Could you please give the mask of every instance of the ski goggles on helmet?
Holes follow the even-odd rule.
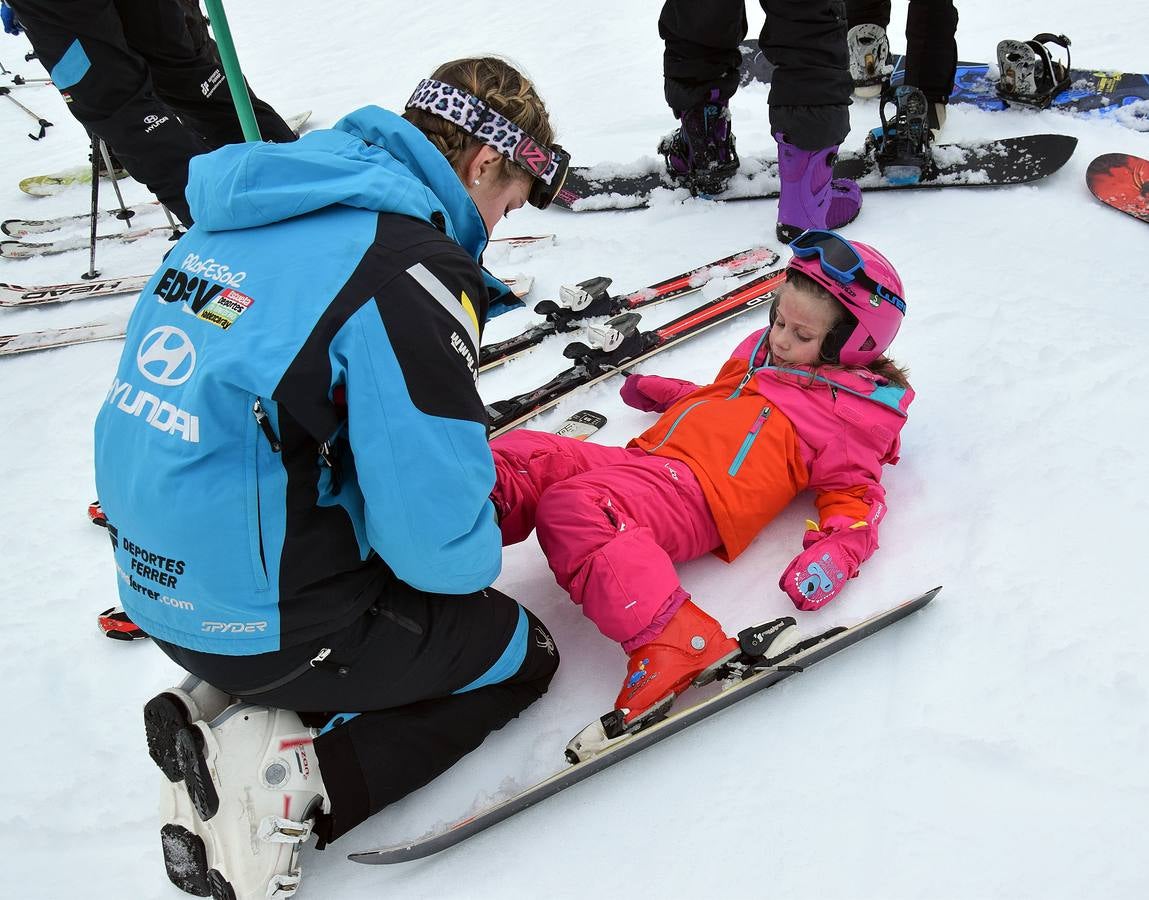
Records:
[[[569,168],[570,156],[559,144],[546,145],[475,96],[457,87],[434,79],[422,79],[405,107],[419,109],[450,121],[467,133],[494,149],[529,173],[532,179],[528,202],[540,210],[547,208],[561,189]]]
[[[789,244],[792,253],[801,260],[817,256],[822,272],[845,286],[856,282],[871,290],[876,296],[891,304],[904,315],[906,311],[906,301],[887,286],[877,282],[866,273],[862,257],[850,243],[835,232],[817,229],[811,229],[802,233]]]

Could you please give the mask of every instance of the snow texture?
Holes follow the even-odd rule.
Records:
[[[988,111],[951,107],[944,140],[956,142],[1055,131],[1079,137],[1076,155],[1053,177],[1017,188],[871,193],[848,235],[880,247],[900,269],[910,310],[893,355],[910,366],[917,394],[898,465],[886,472],[889,510],[879,551],[839,599],[819,613],[797,613],[805,631],[851,622],[939,583],[946,589],[920,614],[436,858],[388,869],[351,865],[343,854],[421,834],[557,770],[566,740],[611,705],[625,659],[557,588],[534,540],[508,550],[498,586],[531,607],[554,630],[564,661],[548,695],[434,784],[391,807],[322,853],[306,850],[301,898],[780,897],[833,900],[1142,898],[1149,895],[1149,721],[1148,608],[1140,578],[1149,508],[1146,403],[1140,389],[1149,334],[1144,261],[1149,228],[1093,200],[1083,182],[1088,161],[1105,151],[1149,155],[1149,136],[1106,120],[1030,110]],[[149,642],[115,643],[96,634],[96,613],[118,601],[106,535],[84,516],[93,494],[92,422],[108,388],[121,345],[108,342],[3,359],[0,383],[0,591],[8,618],[0,634],[0,684],[9,728],[0,776],[5,897],[178,898],[162,866],[156,800],[161,776],[146,754],[140,707],[179,673]],[[446,59],[492,51],[514,60],[534,77],[573,159],[619,173],[641,165],[673,122],[663,100],[656,4],[586,0],[574,7],[438,0],[321,5],[294,0],[230,2],[233,38],[253,87],[284,114],[312,108],[317,128],[366,103],[399,108],[417,81]],[[578,213],[524,209],[499,226],[500,235],[556,232],[555,247],[492,247],[493,270],[533,274],[536,301],[586,277],[608,273],[625,292],[774,237],[775,201],[717,204],[665,192],[646,211]],[[1149,7],[1050,0],[1039,6],[963,0],[959,37],[962,58],[992,59],[997,41],[1052,30],[1070,35],[1076,64],[1148,72]],[[685,586],[731,630],[793,612],[776,579],[796,552],[813,505],[805,498],[788,509],[732,566],[710,557],[680,567]],[[17,191],[18,178],[84,163],[88,140],[52,87],[22,87],[20,100],[56,124],[40,143],[27,140],[30,119],[0,99],[3,172],[0,218],[46,218],[86,210],[87,187],[36,200]],[[641,369],[705,382],[763,313],[748,314],[646,364]],[[548,429],[579,408],[594,408],[611,420],[595,440],[622,444],[652,420],[620,403],[616,378],[572,398],[533,424]],[[127,313],[131,297],[1,311],[0,333],[76,325]],[[496,400],[543,381],[562,366],[562,337],[479,379],[485,399]],[[753,85],[733,97],[733,122],[742,155],[772,154],[764,86]],[[79,250],[53,258],[0,262],[0,280],[29,285],[76,280],[88,265]],[[169,244],[159,235],[98,250],[105,277],[155,268]],[[0,58],[12,72],[40,76],[24,38],[0,37]],[[877,120],[875,100],[853,104],[851,149]],[[487,340],[503,338],[536,320],[528,308],[493,321]],[[699,296],[654,307],[643,321],[657,325],[700,301]],[[890,43],[901,50],[906,3],[895,3]],[[142,187],[123,181],[129,203],[149,200]],[[752,34],[762,14],[750,4]]]

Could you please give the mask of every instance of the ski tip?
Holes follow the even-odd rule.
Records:
[[[911,600],[907,601],[905,605],[917,608],[924,606],[933,600],[942,589],[943,586],[939,585],[923,593]]]

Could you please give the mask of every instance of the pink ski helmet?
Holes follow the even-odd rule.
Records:
[[[866,366],[880,357],[888,348],[899,330],[906,308],[901,280],[890,261],[874,248],[862,243],[848,241],[832,231],[811,229],[798,236],[790,245],[793,255],[787,266],[801,272],[823,287],[842,304],[850,315],[830,332],[823,343],[823,355],[847,366]]]

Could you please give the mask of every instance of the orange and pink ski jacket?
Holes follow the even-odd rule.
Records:
[[[782,368],[766,364],[768,329],[761,329],[743,340],[720,370],[713,383],[705,386],[659,376],[630,376],[627,394],[640,396],[639,407],[664,413],[657,422],[627,445],[686,463],[699,481],[723,542],[715,553],[729,562],[742,553],[762,528],[805,488],[814,489],[821,529],[828,531],[868,523],[867,559],[877,547],[877,526],[885,510],[885,493],[880,483],[883,465],[898,462],[900,432],[914,391],[888,383],[864,368],[810,367]]]

